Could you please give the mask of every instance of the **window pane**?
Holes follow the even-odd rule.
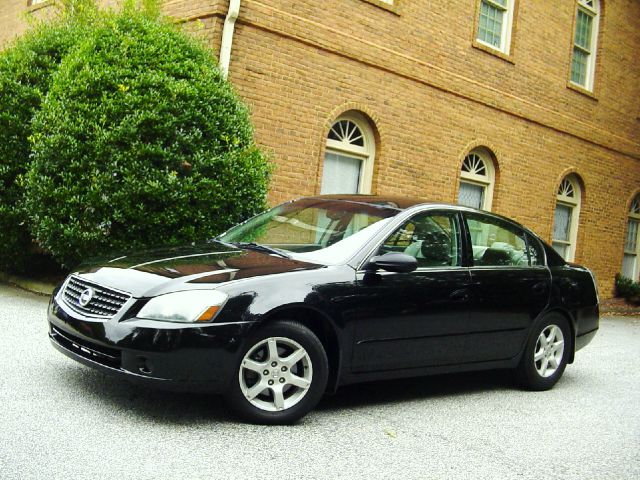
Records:
[[[529,266],[529,261],[526,251],[526,244],[524,238],[524,233],[515,228],[490,218],[471,214],[466,216],[468,228],[472,234],[473,261],[475,266]]]
[[[380,248],[380,254],[392,252],[404,253],[415,257],[418,263],[418,267],[429,267],[460,266],[459,236],[456,223],[454,218],[448,215],[426,214],[418,214],[411,219],[390,236]]]
[[[476,208],[483,208],[484,195],[485,187],[483,186],[462,182],[461,181],[459,191],[458,204],[465,206]]]
[[[628,223],[626,240],[625,243],[625,249],[624,247],[625,252],[636,253],[637,248],[638,226],[639,222],[637,220],[629,219]]]
[[[582,85],[586,85],[587,72],[588,58],[588,54],[582,51],[577,48],[574,48],[572,62],[571,77],[571,81],[577,84]]]
[[[578,9],[574,42],[576,45],[589,52],[591,49],[591,35],[593,18],[580,9]]]
[[[361,171],[362,160],[353,157],[327,152],[325,156],[323,177],[321,189],[321,193],[325,194],[340,193],[358,193],[358,189]]]
[[[569,242],[570,240],[570,236],[571,220],[573,207],[558,204],[555,209],[553,233],[553,240],[559,240]]]
[[[505,11],[485,0],[483,0],[481,4],[478,25],[478,39],[484,42],[501,49],[502,27]]]
[[[637,256],[634,254],[629,254],[625,253],[623,259],[622,271],[622,275],[628,278],[636,280],[635,279],[636,262]]]

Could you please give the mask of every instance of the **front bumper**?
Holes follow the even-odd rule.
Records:
[[[55,296],[48,309],[49,337],[54,347],[67,356],[83,364],[109,374],[119,376],[135,383],[156,386],[171,390],[225,393],[232,378],[240,348],[251,323],[247,322],[187,326],[137,319],[98,321],[77,318],[59,305]]]

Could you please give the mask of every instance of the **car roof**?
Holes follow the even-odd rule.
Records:
[[[355,202],[379,206],[383,206],[399,210],[403,210],[417,205],[428,204],[444,204],[441,202],[431,202],[421,198],[415,197],[394,196],[380,195],[354,194],[329,194],[325,195],[320,195],[309,197],[303,197],[308,199],[321,200],[346,201]],[[446,204],[449,207],[454,205]]]
[[[382,206],[400,211],[408,209],[417,206],[424,206],[453,208],[460,211],[475,212],[481,214],[490,216],[504,220],[529,232],[537,237],[537,235],[519,222],[512,219],[496,213],[471,207],[464,206],[447,202],[437,201],[432,201],[417,197],[405,196],[381,195],[355,194],[327,194],[307,197],[301,197],[307,199],[356,202],[378,206]]]

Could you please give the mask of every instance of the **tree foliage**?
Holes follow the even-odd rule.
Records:
[[[29,139],[32,134],[31,119],[38,110],[49,89],[53,76],[62,60],[84,36],[89,24],[89,17],[84,15],[72,18],[64,14],[51,23],[39,25],[0,54],[0,270],[20,272],[34,259],[33,249],[27,223],[21,178],[29,168],[31,157]]]
[[[32,122],[31,147],[32,159],[25,183],[25,205],[34,239],[60,262],[69,266],[88,256],[136,247],[198,240],[208,238],[264,208],[270,169],[270,165],[255,145],[248,110],[220,74],[210,51],[169,24],[150,15],[126,9],[123,13],[107,15],[64,57]]]

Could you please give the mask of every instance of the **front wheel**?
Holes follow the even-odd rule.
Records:
[[[325,390],[328,376],[328,364],[327,357],[321,342],[313,332],[301,324],[292,321],[282,320],[266,325],[249,338],[236,366],[236,371],[227,398],[230,405],[241,417],[251,422],[266,424],[286,424],[294,422],[310,411],[320,400]]]
[[[547,390],[553,387],[561,377],[566,367],[572,341],[567,320],[561,314],[549,314],[536,324],[532,332],[519,365],[516,370],[516,378],[519,384],[525,388],[538,391]]]

